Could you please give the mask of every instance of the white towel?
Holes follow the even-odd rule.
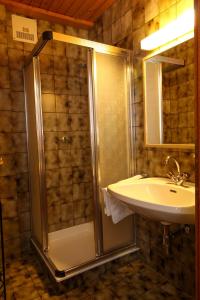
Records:
[[[142,178],[143,178],[143,176],[139,174],[140,175],[136,175],[132,177],[122,180],[116,183],[119,185],[127,184],[131,183],[136,180],[138,180]]]
[[[112,218],[113,223],[115,224],[119,222],[129,215],[134,214],[134,213],[135,212],[128,208],[128,206],[121,201],[111,196],[111,195],[107,190],[107,188],[102,188],[103,195],[105,208],[104,210],[106,215],[109,216],[113,217]],[[137,175],[132,177],[118,182],[117,184],[122,184],[127,183],[125,184],[131,183],[134,181],[142,178],[142,175]]]
[[[119,222],[125,218],[126,217],[134,213],[132,210],[131,210],[124,204],[119,200],[115,198],[113,198],[107,190],[107,188],[102,188],[103,196],[104,197],[105,213],[107,216],[111,216],[112,218],[113,223],[115,224]]]

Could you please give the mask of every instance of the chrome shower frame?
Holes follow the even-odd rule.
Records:
[[[126,61],[127,96],[129,121],[128,127],[129,135],[129,176],[133,175],[135,170],[134,159],[134,145],[133,147],[134,136],[132,120],[133,79],[132,72],[132,52],[128,50],[123,49],[91,41],[63,34],[49,31],[44,32],[28,58],[27,57],[25,68],[30,64],[33,64],[34,77],[34,87],[37,118],[37,137],[39,157],[40,190],[41,202],[41,210],[43,211],[42,230],[42,245],[32,236],[31,241],[37,251],[45,263],[55,279],[59,282],[102,264],[138,250],[135,239],[136,235],[134,237],[133,243],[127,246],[114,250],[110,253],[103,253],[103,239],[101,211],[101,207],[99,199],[98,186],[98,172],[99,156],[98,147],[99,143],[98,139],[98,135],[95,129],[96,119],[94,105],[96,97],[94,86],[95,86],[95,67],[96,61],[95,54],[98,53],[110,54],[124,57]],[[44,147],[43,149],[44,141],[42,117],[41,96],[40,68],[38,55],[48,42],[49,41],[56,41],[68,43],[88,48],[88,79],[89,101],[90,129],[92,156],[92,167],[93,177],[95,218],[94,219],[95,236],[96,254],[96,258],[86,263],[63,271],[57,270],[51,259],[48,255],[48,224],[47,205],[45,193],[45,182]],[[27,110],[27,106],[28,92],[26,88],[26,79],[25,82],[26,117],[27,128],[29,122]],[[27,129],[28,150],[30,137]],[[29,161],[31,158],[29,153],[29,155]]]

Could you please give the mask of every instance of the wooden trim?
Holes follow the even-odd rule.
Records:
[[[196,242],[196,279],[196,300],[200,300],[200,200],[200,151],[200,96],[200,18],[196,17],[200,15],[200,0],[194,0],[195,8],[195,64],[196,68],[195,69],[195,87],[196,85],[195,94],[196,98],[195,105],[195,109],[196,115],[195,113],[196,135],[196,188],[196,218],[195,222]]]
[[[47,10],[42,8],[30,6],[26,4],[22,3],[19,3],[12,0],[0,0],[0,3],[6,5],[7,9],[14,13],[19,13],[29,17],[40,18],[45,19],[51,22],[55,22],[64,24],[68,24],[72,26],[84,28],[89,29],[95,24],[91,21],[83,20],[82,19],[78,19],[68,16],[63,15],[58,13]]]

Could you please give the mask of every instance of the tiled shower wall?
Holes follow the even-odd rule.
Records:
[[[168,63],[162,64],[163,74],[162,78],[163,94],[163,137],[164,143],[176,143],[180,144],[185,143],[195,143],[194,115],[194,97],[195,99],[194,90],[194,39],[192,39],[162,53],[162,55],[172,58],[181,59],[185,62],[183,66],[173,65]]]
[[[119,46],[133,50],[134,56],[134,91],[133,114],[134,129],[136,134],[136,138],[135,145],[136,173],[146,173],[150,176],[166,176],[166,171],[163,163],[166,156],[171,155],[175,157],[180,163],[182,171],[187,172],[191,174],[190,180],[194,181],[195,174],[193,150],[179,150],[152,148],[144,148],[144,139],[143,86],[142,67],[142,58],[148,54],[140,49],[140,40],[162,27],[175,18],[188,6],[192,6],[194,1],[159,0],[118,0],[111,8],[107,10],[97,22],[95,27],[89,33],[89,39],[95,40],[109,44]],[[171,279],[175,285],[181,288],[190,294],[194,294],[194,282],[195,274],[194,265],[195,249],[194,245],[195,241],[194,226],[191,226],[191,233],[187,235],[184,231],[181,226],[171,226],[171,229],[174,233],[171,238],[171,247],[169,256],[166,256],[165,252],[162,247],[162,233],[163,229],[161,224],[149,220],[138,215],[136,220],[137,232],[137,242],[145,259],[152,264],[152,265]],[[194,95],[194,86],[190,86],[191,91]]]
[[[4,160],[4,164],[0,169],[0,196],[4,205],[3,216],[4,231],[6,255],[11,256],[19,255],[20,251],[25,251],[29,248],[30,228],[30,210],[29,197],[28,178],[27,155],[25,124],[24,99],[23,73],[22,71],[25,58],[33,48],[33,44],[19,42],[13,41],[12,37],[11,18],[11,14],[7,11],[3,5],[0,5],[0,154]],[[57,24],[51,24],[47,21],[37,20],[38,30],[38,36],[45,30],[54,30],[59,32],[86,38],[89,36],[87,31]],[[79,203],[75,201],[76,215],[73,219],[73,223],[76,223],[82,219],[82,211],[79,207]],[[42,69],[42,73],[48,73],[49,64],[43,61]],[[53,57],[56,62],[57,70],[61,61],[57,52]],[[63,213],[61,222],[66,225],[68,221]],[[47,75],[46,76],[46,85],[52,86]],[[80,185],[74,193],[78,194],[83,187]],[[77,135],[77,142],[82,142],[82,138]],[[63,203],[64,207],[68,209],[68,203]],[[48,149],[48,137],[46,146]],[[57,220],[52,224],[58,224]],[[64,192],[68,192],[67,187]],[[50,90],[46,92],[51,94]],[[49,57],[46,57],[47,62]],[[48,45],[46,50],[48,52]]]
[[[45,47],[40,55],[43,108],[44,131],[45,145],[46,179],[46,188],[48,208],[48,223],[50,232],[87,222],[93,220],[92,207],[93,203],[92,196],[92,180],[90,139],[89,124],[89,111],[87,77],[87,48],[60,42],[51,42],[46,49]]]

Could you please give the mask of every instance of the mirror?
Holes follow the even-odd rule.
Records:
[[[194,124],[194,39],[191,39],[162,52],[160,51],[152,54],[144,58],[143,62],[144,82],[145,110],[145,146],[148,147],[185,148],[194,148],[195,137]]]

